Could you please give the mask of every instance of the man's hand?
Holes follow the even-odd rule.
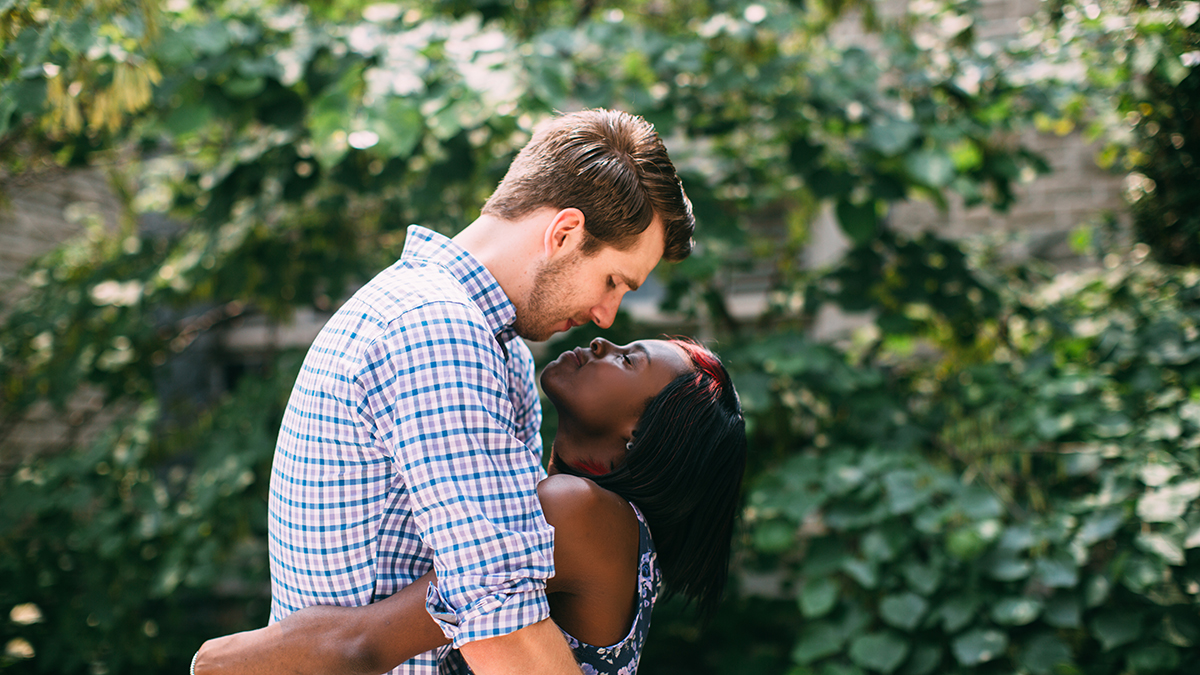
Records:
[[[549,618],[506,635],[470,642],[460,647],[460,651],[475,675],[581,675],[581,671],[560,630]]]

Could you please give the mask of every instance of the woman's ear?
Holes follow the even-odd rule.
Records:
[[[578,208],[568,208],[558,211],[553,217],[545,230],[544,241],[544,252],[548,260],[564,253],[569,253],[582,243],[585,230],[585,221],[584,214]]]

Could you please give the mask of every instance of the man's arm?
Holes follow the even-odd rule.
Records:
[[[470,309],[450,303],[430,303],[406,313],[402,332],[398,326],[366,351],[358,382],[365,395],[363,409],[372,411],[376,435],[393,448],[399,473],[404,478],[417,535],[431,551],[439,584],[426,600],[427,610],[457,648],[475,642],[489,645],[464,651],[483,674],[498,666],[497,658],[513,659],[512,665],[530,673],[536,662],[560,665],[547,673],[561,673],[564,662],[578,673],[564,638],[544,626],[520,632],[549,618],[545,581],[553,575],[553,532],[544,519],[537,496],[537,483],[545,476],[537,456],[525,442],[526,430],[514,409],[509,367],[489,327]],[[532,390],[532,376],[524,385]]]
[[[341,675],[378,675],[417,655],[449,642],[425,609],[426,588],[436,579],[431,572],[385,600],[362,607],[312,606],[301,610],[270,626],[209,640],[201,646],[195,665],[195,675],[325,675],[332,672]]]

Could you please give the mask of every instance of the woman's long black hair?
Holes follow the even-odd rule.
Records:
[[[638,422],[625,459],[610,472],[600,475],[580,474],[637,505],[646,518],[654,540],[668,595],[677,594],[696,602],[702,615],[712,616],[726,585],[734,523],[740,504],[740,490],[746,459],[747,445],[744,420],[738,397],[726,369],[713,353],[685,337],[670,340],[687,351],[695,369],[676,378],[648,403]]]

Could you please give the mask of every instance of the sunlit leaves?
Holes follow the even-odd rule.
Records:
[[[5,103],[0,105],[0,138],[29,122],[42,133],[61,138],[85,131],[94,135],[103,132],[115,132],[150,104],[152,89],[162,78],[156,62],[142,49],[157,36],[161,17],[156,3],[130,3],[108,0],[64,0],[44,2],[20,2],[0,13],[0,43],[6,64],[0,68],[0,87]]]

